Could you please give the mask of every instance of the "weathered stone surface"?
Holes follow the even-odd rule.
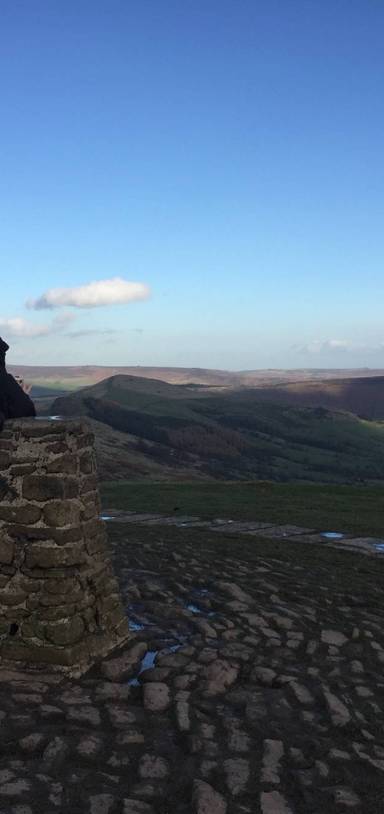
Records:
[[[59,501],[55,500],[46,504],[43,511],[45,523],[49,526],[54,526],[59,527],[72,524],[78,524],[80,520],[80,511],[79,504],[74,501],[66,500]]]
[[[193,798],[194,810],[197,814],[226,814],[227,810],[227,803],[224,797],[209,784],[198,779],[194,784]]]
[[[153,806],[145,802],[139,800],[127,798],[123,800],[123,814],[156,814]]]
[[[60,568],[64,566],[77,566],[85,563],[87,558],[84,546],[81,542],[77,543],[71,543],[65,546],[58,546],[50,544],[48,541],[44,543],[34,543],[29,546],[26,553],[26,564],[28,569],[41,568]]]
[[[250,769],[248,760],[241,758],[229,758],[224,761],[224,768],[228,787],[232,795],[236,796],[245,792],[250,775]]]
[[[111,814],[115,805],[115,798],[113,795],[106,793],[100,793],[102,794],[92,795],[89,799],[89,814]]]
[[[239,669],[238,667],[230,664],[224,660],[217,659],[205,669],[206,683],[206,694],[213,696],[221,694],[233,684],[236,680],[238,675]]]
[[[62,500],[67,498],[76,497],[78,494],[78,481],[74,478],[64,480],[57,475],[29,475],[23,480],[22,494],[24,499],[44,503],[50,500]]]
[[[105,528],[98,515],[99,505],[98,489],[94,469],[94,456],[92,436],[84,422],[72,419],[60,421],[20,419],[8,422],[0,437],[3,468],[0,483],[0,657],[39,664],[44,663],[80,673],[94,660],[101,657],[128,638],[128,628],[120,602],[118,587],[112,573],[107,550]]]
[[[144,708],[152,712],[163,712],[169,707],[170,699],[169,687],[165,683],[157,682],[152,682],[144,686],[143,690]]]
[[[0,564],[10,565],[13,561],[14,557],[14,546],[13,542],[7,540],[0,537]]]
[[[333,646],[340,647],[344,645],[348,640],[344,634],[339,631],[327,629],[322,631],[321,636],[321,640],[325,643]]]
[[[45,628],[46,639],[56,645],[69,645],[79,641],[82,638],[85,628],[84,622],[80,616],[75,616],[73,617],[52,623],[48,623]]]
[[[293,814],[292,809],[288,806],[287,802],[283,796],[279,791],[273,791],[269,792],[261,792],[261,810],[262,814]]]
[[[110,680],[120,680],[123,678],[132,674],[134,668],[144,655],[147,649],[147,645],[142,642],[131,647],[125,652],[122,655],[107,661],[102,665],[102,672],[104,676]]]
[[[29,525],[29,524],[33,525],[39,521],[41,516],[41,508],[35,505],[26,503],[22,505],[0,505],[0,521],[5,521],[9,523],[17,523]]]
[[[142,757],[139,764],[139,776],[143,779],[165,779],[169,774],[169,767],[167,761],[160,756],[146,753]]]

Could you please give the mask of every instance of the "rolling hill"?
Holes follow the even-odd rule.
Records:
[[[362,418],[370,420],[384,420],[384,376],[361,378],[351,378],[322,381],[304,381],[257,388],[257,397],[259,401],[283,404],[292,406],[315,407],[322,407],[332,410],[341,410],[350,412]],[[248,396],[251,402],[254,396],[251,391]]]
[[[163,467],[174,474],[190,472],[193,477],[228,479],[266,479],[280,481],[290,480],[347,483],[384,481],[384,424],[363,419],[349,412],[331,410],[321,405],[304,407],[298,400],[294,405],[279,402],[280,393],[287,388],[212,390],[191,385],[173,385],[160,381],[131,376],[116,375],[95,385],[56,399],[51,409],[52,413],[66,415],[85,415],[95,421],[100,467],[114,480],[127,475],[119,474],[121,467],[114,464],[113,453],[101,440],[100,435],[107,427],[119,435],[120,442],[129,435],[129,443],[124,460],[134,453],[141,456],[140,460]],[[299,398],[295,390],[288,398]],[[269,391],[278,392],[276,401]]]
[[[291,369],[285,370],[273,369],[238,371],[215,370],[202,368],[122,366],[111,367],[99,366],[36,366],[8,365],[9,372],[20,376],[33,385],[55,390],[75,390],[81,387],[89,386],[116,375],[129,375],[137,377],[161,380],[173,384],[187,384],[194,383],[211,387],[260,387],[291,382],[326,381],[336,379],[367,378],[384,375],[384,370],[360,369]]]

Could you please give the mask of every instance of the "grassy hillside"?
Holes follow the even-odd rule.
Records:
[[[384,536],[384,487],[331,486],[307,484],[275,484],[268,482],[231,482],[187,483],[171,482],[165,483],[151,482],[143,483],[121,482],[102,483],[102,501],[105,509],[121,509],[140,512],[152,512],[167,515],[195,515],[205,519],[224,518],[290,523],[323,531],[348,532],[365,536]]]
[[[171,385],[158,381],[118,375],[81,391],[55,400],[51,411],[57,414],[86,416],[121,433],[127,433],[135,439],[136,451],[169,467],[178,466],[209,478],[226,479],[263,479],[285,481],[355,482],[384,481],[384,423],[362,420],[351,414],[319,408],[294,407],[260,401],[257,390],[217,391],[190,385]]]
[[[293,406],[309,407],[318,406],[333,410],[345,410],[370,420],[384,420],[384,376],[374,376],[364,378],[341,378],[333,381],[329,380],[317,381],[302,381],[276,384],[268,387],[263,386],[258,388],[257,396],[260,401],[278,403]],[[253,390],[249,394],[249,400],[253,400]]]

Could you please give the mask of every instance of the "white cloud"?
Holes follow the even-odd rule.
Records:
[[[69,313],[64,313],[57,317],[49,323],[43,324],[38,324],[20,317],[4,318],[0,317],[0,332],[8,337],[21,338],[35,338],[50,335],[61,331],[74,319],[73,315]]]
[[[59,308],[65,306],[81,308],[90,308],[109,305],[129,303],[135,301],[148,299],[150,295],[150,290],[148,286],[142,283],[127,281],[119,277],[96,281],[85,285],[71,288],[56,288],[50,289],[36,299],[27,300],[27,307],[37,310]]]

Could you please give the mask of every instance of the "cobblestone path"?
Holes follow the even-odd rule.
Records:
[[[232,552],[228,537],[221,552],[218,537],[198,529],[172,530],[171,537],[159,527],[144,531],[139,525],[111,523],[111,541],[133,638],[129,645],[77,681],[51,675],[0,671],[0,814],[229,814],[333,814],[351,811],[357,814],[378,814],[384,811],[384,648],[382,579],[360,573],[362,561],[373,568],[377,561],[345,551],[344,556],[354,584],[340,580],[340,552],[334,570],[325,562],[282,558],[273,547],[251,552],[255,541],[248,538]]]

